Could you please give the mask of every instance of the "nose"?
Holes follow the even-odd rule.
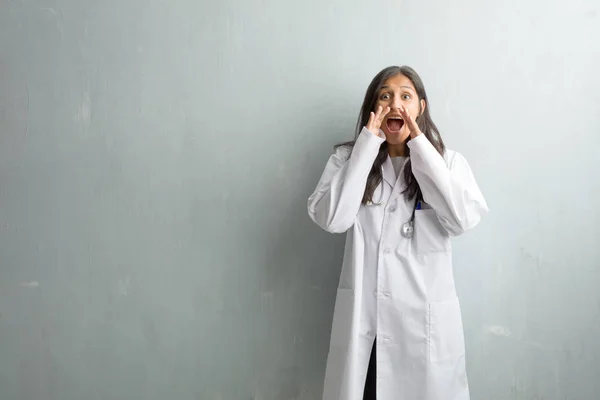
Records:
[[[390,103],[390,107],[394,110],[399,110],[402,103],[401,102],[400,96],[394,96],[391,105]]]

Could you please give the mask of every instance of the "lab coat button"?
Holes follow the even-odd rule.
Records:
[[[384,254],[388,254],[390,253],[390,249],[389,248],[385,248],[383,251]]]
[[[393,213],[394,211],[395,213],[396,208],[394,207],[390,207],[389,210],[389,212]]]

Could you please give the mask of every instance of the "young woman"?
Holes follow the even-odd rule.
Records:
[[[466,400],[469,394],[465,364],[465,350],[461,311],[454,284],[450,238],[476,226],[488,208],[467,162],[459,153],[446,149],[439,133],[430,116],[428,99],[421,79],[412,68],[394,66],[382,70],[369,85],[359,116],[355,141],[340,145],[329,159],[315,190],[308,200],[308,212],[313,221],[326,231],[334,233],[347,232],[344,259],[336,299],[324,385],[323,400],[355,400],[366,399],[393,400]]]

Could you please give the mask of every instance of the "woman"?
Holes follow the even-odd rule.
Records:
[[[454,284],[450,238],[476,226],[488,208],[467,162],[463,156],[446,148],[430,116],[428,99],[421,79],[412,68],[392,66],[381,71],[369,85],[359,116],[355,141],[340,145],[329,159],[318,185],[308,201],[308,212],[313,221],[328,232],[337,233],[347,232],[344,259],[336,299],[324,385],[323,400],[346,400],[375,399],[375,393],[379,400],[469,400],[469,394],[465,364],[465,349],[460,307]]]

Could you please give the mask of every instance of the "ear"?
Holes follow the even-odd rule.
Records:
[[[420,109],[421,107],[420,114],[418,115],[422,115],[425,110],[426,106],[427,105],[425,100],[423,99],[421,99],[420,102],[420,107],[421,105]]]

